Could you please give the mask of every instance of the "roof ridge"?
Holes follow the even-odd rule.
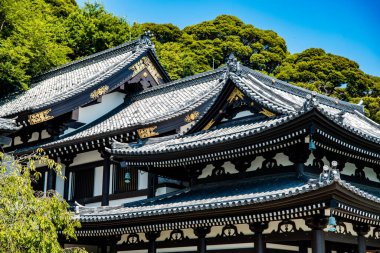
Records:
[[[109,56],[109,55],[118,51],[122,51],[124,49],[130,49],[130,48],[135,46],[142,40],[138,39],[137,39],[132,41],[124,43],[120,45],[92,54],[84,57],[77,60],[72,61],[52,69],[33,77],[31,87],[37,86],[39,81],[40,82],[55,75],[58,71],[60,75],[63,72],[71,71],[73,66],[77,66],[76,67],[87,64],[91,59],[93,61],[98,60],[102,60],[102,56]]]
[[[131,98],[134,99],[141,99],[141,97],[144,97],[151,93],[155,91],[161,91],[174,86],[180,85],[186,83],[190,81],[202,81],[203,79],[217,74],[226,69],[223,67],[205,72],[200,73],[195,75],[189,76],[182,78],[166,83],[151,88],[146,90],[144,90],[136,94]]]
[[[145,53],[145,50],[138,50],[122,60],[118,63],[114,65],[112,65],[91,77],[86,79],[79,83],[80,87],[79,90],[83,91],[88,89],[92,87],[94,85],[87,86],[86,84],[92,83],[98,79],[104,80],[110,76],[105,73],[111,73],[111,76],[118,72],[122,67],[120,69],[120,66],[127,65],[131,62],[131,59],[135,60],[134,59]],[[75,86],[66,91],[66,95],[78,90],[78,86]],[[53,99],[57,97],[61,97],[62,94],[56,94],[56,95],[51,98]],[[137,52],[137,57],[136,55]]]
[[[249,68],[245,66],[242,66],[242,69],[247,72],[265,79],[271,79],[271,82],[275,81],[273,86],[274,87],[283,91],[297,96],[304,97],[308,94],[312,94],[312,91],[306,89],[273,77],[266,75],[255,70]],[[356,110],[359,111],[363,111],[363,106],[362,106],[345,101],[328,96],[323,94],[317,93],[317,97],[322,104],[327,105],[340,110],[344,109],[352,111]],[[276,86],[275,84],[279,84],[282,86]],[[337,104],[336,101],[340,101]]]

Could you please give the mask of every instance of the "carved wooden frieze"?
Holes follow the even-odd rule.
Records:
[[[28,116],[28,121],[30,125],[34,125],[39,123],[47,121],[54,118],[54,116],[49,115],[51,109],[46,109],[46,110],[36,113],[29,115]]]
[[[130,68],[131,71],[133,71],[132,77],[136,76],[139,73],[144,69],[146,68],[152,76],[158,85],[163,78],[162,77],[155,67],[151,60],[146,56],[144,56],[136,63],[132,66]]]
[[[91,93],[90,95],[91,99],[96,99],[105,94],[106,94],[109,89],[109,86],[105,85],[97,89],[92,92]]]
[[[160,135],[158,134],[160,133],[154,131],[157,129],[157,126],[153,126],[149,127],[140,129],[137,129],[137,132],[140,138],[142,139],[151,137],[156,136]]]
[[[228,103],[231,103],[235,101],[235,100],[244,99],[244,95],[239,89],[235,87],[233,91],[232,91],[230,95],[227,99]]]
[[[264,115],[268,117],[274,117],[277,115],[272,112],[264,108],[262,108],[262,109],[259,113]]]

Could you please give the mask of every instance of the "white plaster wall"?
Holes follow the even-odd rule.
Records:
[[[37,132],[33,132],[31,137],[28,142],[37,141],[39,137],[39,133]]]
[[[22,144],[21,138],[18,136],[17,135],[14,139],[14,145],[18,145]]]
[[[380,181],[377,177],[376,173],[375,172],[372,168],[365,167],[364,169],[365,175],[369,180],[377,182],[380,182]]]
[[[158,196],[172,192],[179,190],[177,188],[167,187],[160,187],[156,189],[156,196]]]
[[[75,157],[74,162],[69,166],[73,166],[88,163],[98,161],[102,161],[103,159],[98,151],[94,150],[89,152],[79,154]]]
[[[147,172],[139,171],[138,172],[138,190],[147,189],[148,185],[148,174]]]
[[[109,206],[114,206],[112,207],[119,206],[120,206],[126,203],[128,203],[145,199],[148,197],[146,196],[138,196],[140,197],[126,198],[115,200],[110,200],[109,202]],[[91,203],[84,205],[87,207],[99,207],[101,206],[101,202],[93,202],[95,203]]]
[[[102,181],[103,171],[103,167],[96,167],[94,173],[94,196],[97,196],[102,195]]]
[[[64,179],[63,177],[65,174],[65,167],[66,166],[62,165],[61,176],[57,175],[56,179],[56,183],[55,188],[58,193],[62,196],[63,196],[64,192],[64,181],[69,179]]]
[[[251,165],[247,170],[247,172],[254,171],[261,168],[262,167],[262,163],[265,159],[265,158],[261,156],[257,156],[254,161],[252,161]]]
[[[41,138],[43,139],[50,138],[51,137],[49,133],[45,130],[44,129],[41,133]]]
[[[110,200],[109,206],[118,206],[123,205],[123,204],[132,202],[142,200],[147,198],[147,196],[141,196],[137,197],[129,198],[114,200]]]
[[[78,122],[84,123],[86,124],[90,123],[109,112],[110,111],[123,103],[124,101],[125,94],[118,92],[112,92],[112,93],[102,96],[102,100],[101,103],[90,105],[92,106],[80,107],[79,108]],[[75,130],[76,129],[70,128],[63,133],[65,134],[69,133]]]

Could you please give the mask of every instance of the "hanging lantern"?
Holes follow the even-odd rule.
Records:
[[[309,145],[309,150],[313,152],[315,149],[316,151],[316,146],[312,138],[310,138]]]
[[[337,225],[335,217],[331,215],[329,218],[328,223],[328,231],[331,232],[336,232],[336,225]]]
[[[127,185],[128,184],[131,182],[131,176],[130,172],[126,172],[124,176],[124,181]]]

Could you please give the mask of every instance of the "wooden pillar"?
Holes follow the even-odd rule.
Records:
[[[313,253],[325,253],[326,251],[325,240],[324,233],[323,229],[327,226],[328,220],[328,218],[321,216],[314,216],[316,217],[311,217],[307,219],[306,220],[306,225],[310,228],[312,229],[311,247]]]
[[[106,151],[102,151],[101,154],[101,155],[104,160],[103,165],[103,169],[102,188],[102,201],[101,205],[104,206],[108,206],[109,204],[109,198],[110,178],[110,173],[111,165],[110,156]]]
[[[157,183],[157,176],[156,174],[152,172],[148,172],[148,198],[150,198],[155,197],[156,193]]]
[[[252,232],[254,232],[254,243],[255,253],[264,253],[266,250],[266,244],[262,232],[269,227],[267,222],[256,222],[254,223],[249,224],[249,227]]]
[[[313,229],[312,232],[312,238],[311,242],[312,246],[312,252],[315,253],[325,253],[326,251],[325,244],[324,231],[319,229]]]
[[[369,225],[365,224],[354,224],[353,227],[354,231],[356,232],[358,236],[357,241],[358,243],[357,248],[357,252],[360,253],[365,253],[366,251],[366,239],[364,236],[368,233],[370,229]]]
[[[148,246],[148,253],[156,253],[157,251],[157,246],[156,241],[157,239],[160,235],[160,231],[149,231],[151,232],[146,232],[145,235],[146,239],[149,241]]]
[[[60,160],[63,165],[64,163],[65,169],[64,191],[63,196],[66,201],[68,201],[69,186],[70,174],[70,165],[73,163],[75,156],[74,154],[70,156],[66,156],[60,157]]]
[[[209,227],[197,227],[199,228],[194,228],[194,234],[198,237],[197,252],[200,253],[206,253],[207,248],[206,241],[206,236],[209,232],[210,234],[211,228]]]
[[[53,190],[55,189],[54,182],[54,178],[56,173],[53,169],[49,169],[48,172],[47,186],[47,190]]]

